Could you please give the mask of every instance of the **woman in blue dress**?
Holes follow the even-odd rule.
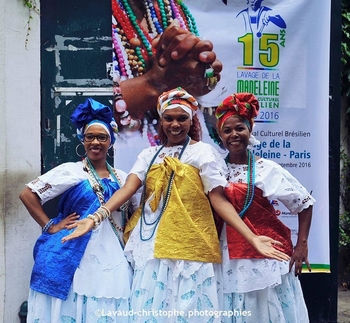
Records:
[[[94,212],[102,205],[123,185],[126,175],[123,171],[113,169],[106,160],[108,150],[114,142],[117,128],[111,109],[89,98],[85,103],[78,106],[71,116],[71,120],[77,128],[77,134],[85,150],[85,157],[82,161],[65,163],[58,166],[30,182],[22,192],[20,198],[33,218],[42,228],[42,234],[37,241],[34,248],[34,267],[31,276],[27,322],[92,322],[115,322],[117,318],[111,314],[122,310],[126,315],[118,317],[118,322],[128,322],[130,286],[132,273],[129,265],[123,254],[123,231],[126,221],[126,210],[112,212],[111,217],[95,230],[75,240],[62,244],[61,239],[71,232],[67,227],[78,219],[82,219]],[[62,194],[57,215],[46,214],[42,206],[45,202]]]

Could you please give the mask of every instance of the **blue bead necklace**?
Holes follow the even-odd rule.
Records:
[[[153,157],[151,161],[147,170],[143,184],[143,189],[141,199],[141,209],[140,232],[140,239],[143,241],[147,241],[151,239],[154,235],[157,227],[162,216],[168,204],[170,196],[172,186],[175,174],[174,170],[171,173],[167,188],[165,197],[160,213],[154,221],[147,222],[144,210],[146,201],[146,184],[147,176],[152,166],[160,152],[165,147],[166,143],[164,143],[156,153]],[[143,225],[149,225],[147,226],[155,225],[149,237],[144,237],[142,233]],[[191,138],[188,135],[179,155],[178,159],[181,159],[182,155],[189,143]]]
[[[250,206],[252,202],[254,197],[255,187],[255,158],[253,154],[250,150],[247,151],[248,155],[248,160],[247,181],[247,192],[244,204],[242,209],[239,213],[239,216],[242,218]],[[230,163],[229,162],[229,155],[225,158],[226,164]]]

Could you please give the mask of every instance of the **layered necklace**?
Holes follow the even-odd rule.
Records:
[[[239,213],[239,216],[242,218],[250,206],[252,202],[254,197],[255,185],[255,158],[253,153],[248,149],[247,151],[248,157],[247,178],[247,191],[245,201],[242,209]],[[225,160],[227,165],[229,162],[229,155],[228,155]]]
[[[140,239],[143,241],[148,241],[153,237],[158,225],[161,218],[168,204],[170,197],[173,182],[175,174],[174,170],[171,172],[166,192],[160,212],[158,216],[152,221],[148,222],[145,215],[146,191],[146,183],[148,174],[157,157],[163,148],[165,147],[166,143],[161,146],[153,157],[148,167],[143,183],[143,187],[141,199],[141,209],[140,232]],[[143,234],[143,226],[153,226],[151,233],[147,238]],[[190,137],[188,136],[182,148],[178,158],[180,160],[184,152],[190,141]]]
[[[143,17],[147,23],[147,31],[142,25],[142,20],[138,20],[129,0],[112,0],[112,30],[113,52],[113,80],[117,80],[118,84],[124,80],[142,75],[147,72],[150,65],[150,59],[156,53],[151,43],[154,37],[161,34],[171,23],[175,19],[179,20],[181,28],[185,29],[198,36],[199,35],[196,23],[194,18],[185,4],[180,0],[142,0],[142,5],[144,13]],[[142,138],[152,146],[161,144],[155,126],[158,120],[145,113],[143,117],[141,130],[141,121],[137,119],[133,119],[125,109],[120,114],[127,125],[122,125],[129,130],[134,131],[139,129],[142,133]]]
[[[84,166],[84,170],[88,173],[88,178],[91,186],[93,190],[96,194],[102,207],[105,203],[104,194],[105,189],[103,184],[100,178],[90,160],[86,157],[83,161]],[[122,238],[122,234],[124,231],[127,220],[127,215],[128,201],[120,209],[122,217],[121,227],[117,225],[112,216],[108,217],[109,222],[115,234],[118,238],[123,248],[124,247],[124,243]],[[118,184],[119,188],[121,188],[121,184],[122,182],[118,174],[115,169],[111,167],[106,160],[106,167],[114,181]]]
[[[151,43],[153,38],[163,32],[170,24],[175,19],[179,19],[181,28],[188,30],[198,36],[198,31],[195,20],[183,1],[171,0],[143,0],[144,18],[146,19],[148,30],[145,29],[137,18],[128,0],[112,0],[112,8],[113,16],[112,27],[113,53],[113,73],[119,72],[122,80],[142,75],[147,71],[150,59],[155,53]]]

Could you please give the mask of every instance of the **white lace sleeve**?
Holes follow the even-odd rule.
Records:
[[[86,178],[86,172],[83,171],[83,166],[82,162],[72,163],[74,162],[68,162],[60,165],[56,167],[32,181],[27,184],[27,188],[28,187],[39,196],[42,204],[58,196],[67,190],[80,182]]]
[[[276,199],[283,203],[289,210],[293,214],[297,214],[303,210],[314,204],[315,200],[306,189],[292,174],[273,161],[268,160],[257,161],[257,167],[262,167],[266,168],[259,172],[263,178],[257,179],[262,182],[264,194],[268,199]]]
[[[203,147],[198,150],[198,156],[200,175],[202,180],[204,191],[207,194],[213,189],[219,186],[225,187],[227,184],[226,176],[227,174],[227,168],[224,160],[216,150],[212,146],[208,144],[202,143]]]
[[[141,191],[142,187],[129,199],[130,203],[129,207],[132,213],[133,212],[137,209],[137,208],[139,205],[141,195]],[[121,170],[117,169],[116,170],[122,181],[121,184],[123,186],[125,184],[128,174]]]
[[[157,150],[155,147],[151,147],[144,149],[138,156],[136,161],[133,166],[129,174],[133,174],[137,175],[139,179],[143,182],[145,178],[150,162]]]

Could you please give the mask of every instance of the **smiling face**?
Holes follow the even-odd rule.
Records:
[[[180,107],[176,108],[165,110],[162,116],[161,120],[162,128],[167,138],[167,142],[166,146],[170,146],[181,145],[185,143],[189,131],[191,126],[191,120],[190,115],[186,112]]]
[[[249,141],[250,136],[250,132],[248,127],[240,118],[233,116],[227,119],[219,130],[219,133],[222,139],[224,146],[229,150],[230,156],[229,160],[231,163],[244,164],[247,162],[247,148]]]
[[[83,141],[84,146],[87,156],[92,162],[105,161],[106,159],[107,152],[111,144],[110,136],[109,135],[104,128],[97,124],[92,124],[87,130],[84,134],[84,143]],[[102,141],[106,139],[106,141]]]

